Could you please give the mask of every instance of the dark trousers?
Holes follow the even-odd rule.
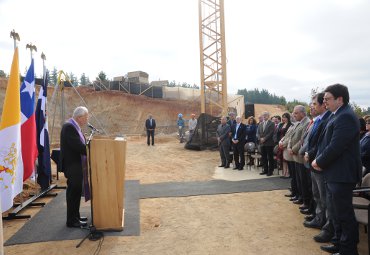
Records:
[[[150,135],[151,137],[151,142],[153,146],[154,144],[154,130],[147,130],[147,144],[150,145]]]
[[[222,165],[227,166],[230,164],[230,144],[226,143],[227,144],[222,144],[222,142],[219,146],[220,155],[221,159],[221,163]]]
[[[343,255],[358,255],[357,246],[358,241],[359,243],[359,237],[358,224],[356,220],[352,203],[352,192],[356,184],[346,183],[334,183],[330,182],[326,184],[328,200],[329,198],[332,202],[332,205],[327,208],[332,210],[333,218],[333,222],[335,234],[333,239],[333,243],[339,244],[340,254]]]
[[[81,173],[81,176],[70,176],[67,180],[66,198],[67,206],[67,224],[72,224],[78,222],[80,215],[79,213],[80,205],[82,190],[82,186],[83,178]]]
[[[243,168],[245,164],[244,146],[244,144],[243,143],[233,144],[233,150],[235,166],[233,167],[242,168]]]
[[[301,196],[299,189],[298,191],[297,183],[297,179],[295,166],[295,162],[293,161],[287,161],[289,174],[291,178],[291,191],[294,196],[298,198],[302,197]]]
[[[312,170],[311,174],[312,188],[312,192],[313,198],[316,202],[316,206],[315,211],[316,217],[321,223],[325,222],[329,222],[327,221],[326,212],[327,208],[326,197],[326,189],[324,179],[324,177],[322,173],[318,173]]]
[[[311,177],[309,170],[303,165],[305,164],[296,163],[297,174],[298,180],[298,188],[300,189],[301,197],[304,202],[304,204],[308,205],[311,203],[312,197],[312,189],[311,182],[312,184]]]
[[[273,150],[273,146],[261,146],[261,151],[263,166],[263,172],[265,173],[272,174],[274,169],[274,165]]]

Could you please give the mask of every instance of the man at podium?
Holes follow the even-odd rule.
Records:
[[[72,118],[65,122],[61,130],[60,143],[60,162],[61,168],[67,180],[66,200],[67,202],[67,219],[66,223],[67,227],[72,227],[79,228],[86,225],[87,217],[81,217],[79,213],[83,179],[83,169],[87,167],[86,154],[86,142],[83,134],[81,128],[87,125],[88,121],[88,108],[80,106],[74,110]]]

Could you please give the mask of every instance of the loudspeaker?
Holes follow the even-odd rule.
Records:
[[[254,104],[245,104],[245,119],[249,118],[251,116],[255,116],[255,113]]]

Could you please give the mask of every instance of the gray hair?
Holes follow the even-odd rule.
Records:
[[[269,117],[270,115],[270,113],[266,111],[265,110],[262,114],[262,116],[266,116]]]
[[[306,116],[306,110],[304,106],[302,105],[296,105],[295,108],[299,111],[305,114]]]
[[[78,117],[83,116],[87,114],[88,114],[88,109],[86,107],[82,106],[78,106],[73,112],[73,115],[72,116],[74,119]]]

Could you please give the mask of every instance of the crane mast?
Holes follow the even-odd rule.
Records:
[[[215,113],[218,114],[226,115],[228,110],[227,95],[227,83],[226,60],[225,32],[224,11],[224,0],[199,0],[199,28],[201,83],[201,113],[206,113],[206,111],[212,115]],[[207,105],[210,109],[205,109]]]

